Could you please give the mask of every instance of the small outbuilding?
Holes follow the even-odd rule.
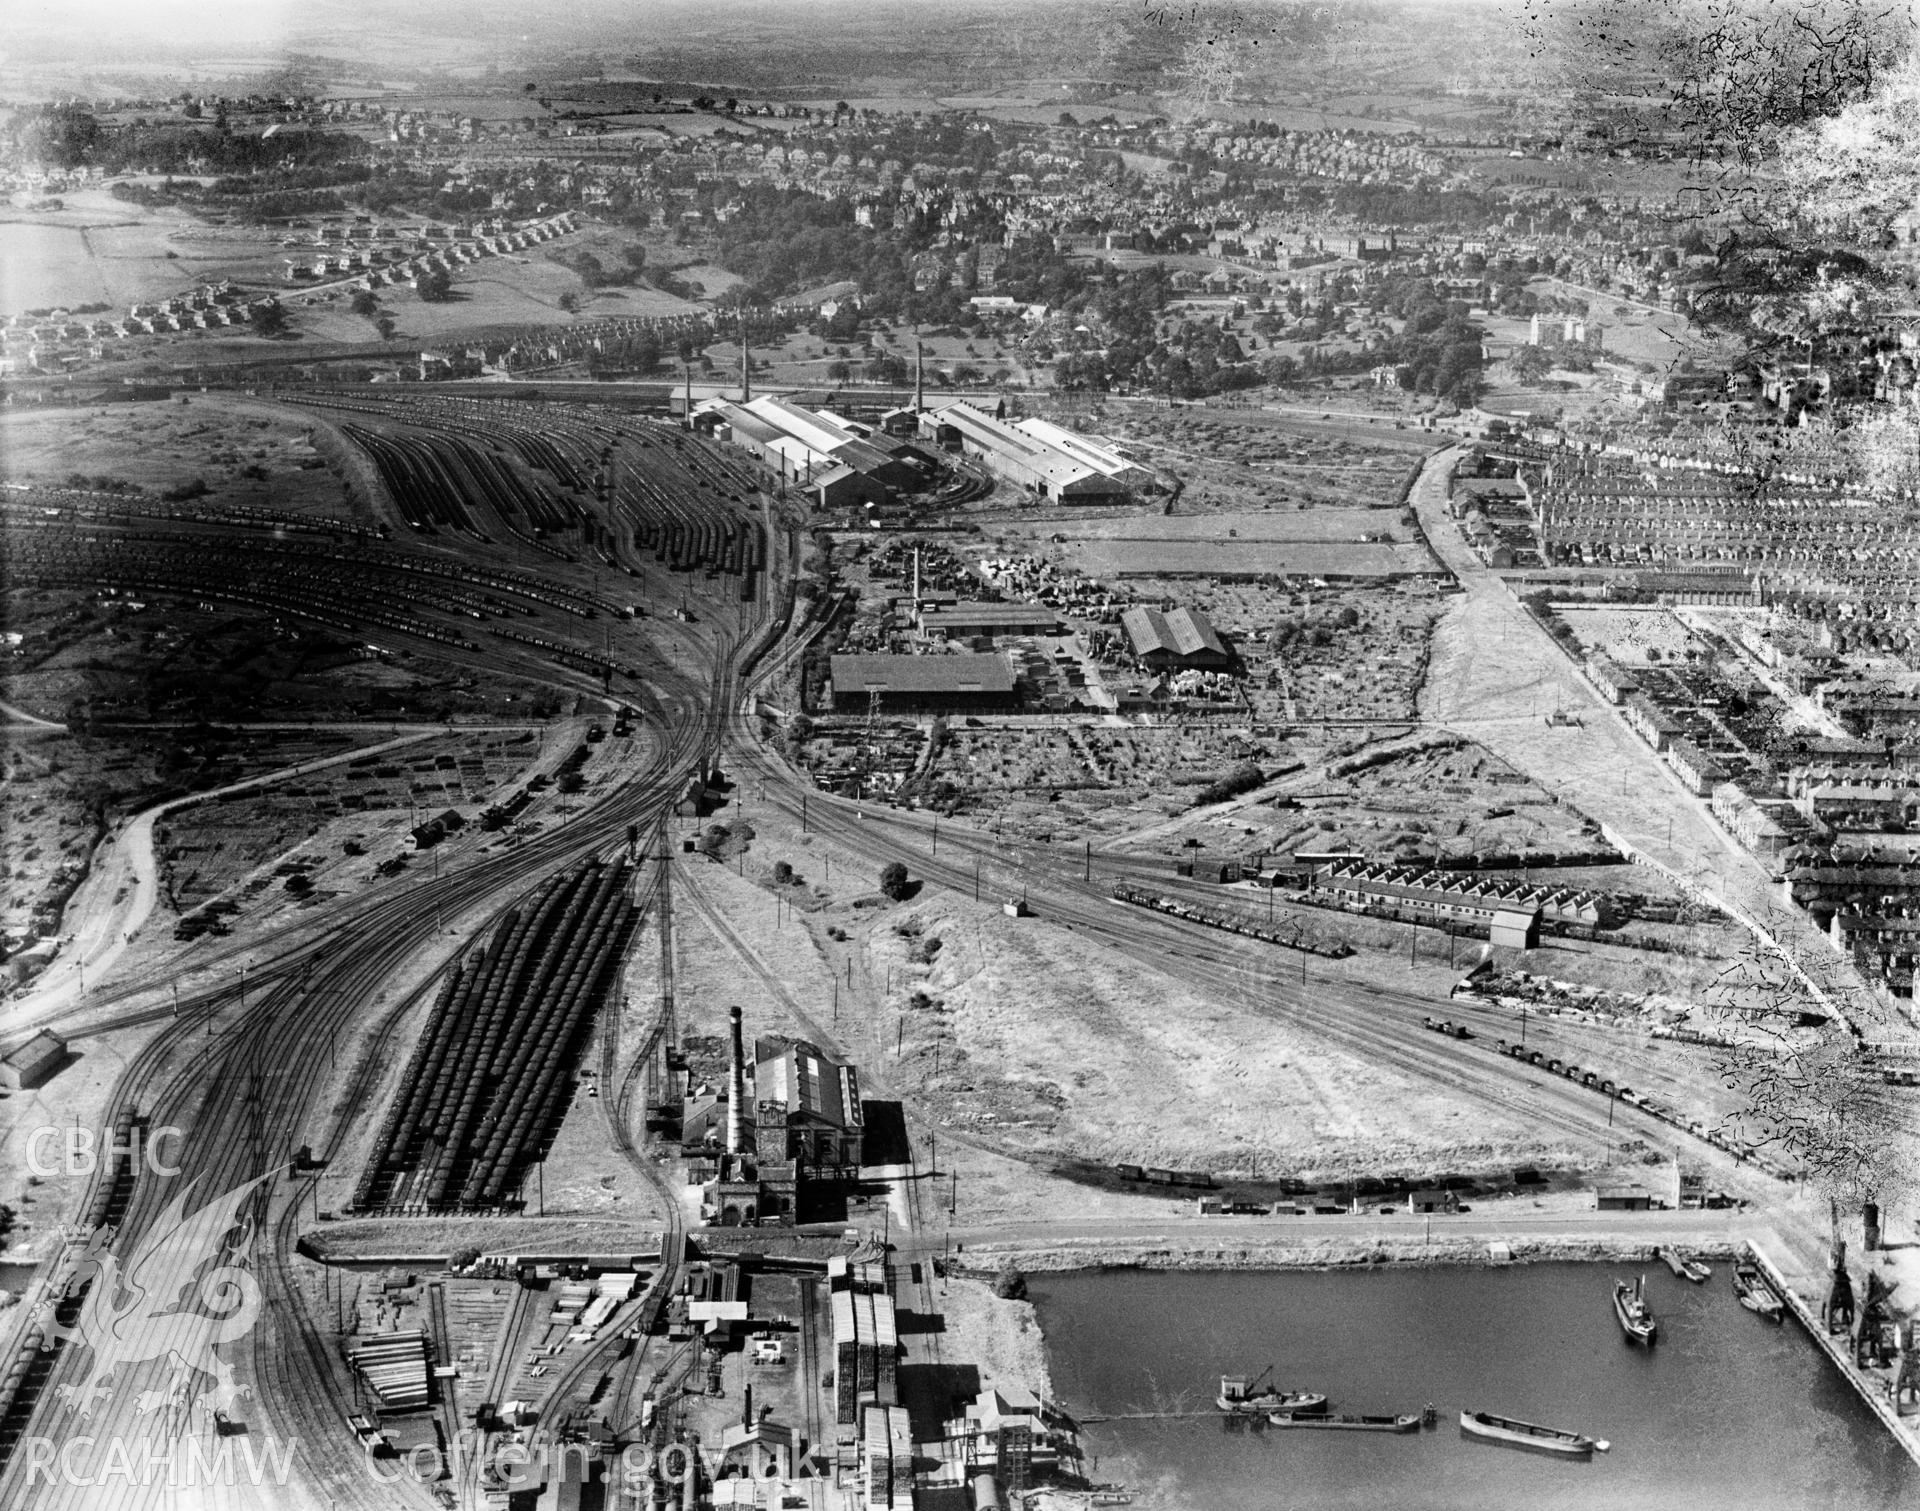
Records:
[[[1597,1191],[1597,1209],[1603,1211],[1650,1211],[1652,1207],[1652,1195],[1646,1188],[1635,1185],[1621,1185],[1601,1188]]]
[[[1530,909],[1503,907],[1496,910],[1489,926],[1489,939],[1493,946],[1526,950],[1538,947],[1541,915],[1537,908]]]
[[[52,1078],[67,1063],[68,1047],[64,1039],[48,1030],[42,1030],[0,1057],[0,1084],[11,1090],[30,1090]]]

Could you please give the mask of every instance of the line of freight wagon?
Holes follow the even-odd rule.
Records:
[[[1286,948],[1330,959],[1343,959],[1354,953],[1352,947],[1344,942],[1326,946],[1297,936],[1289,937],[1276,926],[1264,923],[1236,910],[1215,908],[1177,898],[1163,896],[1124,882],[1114,884],[1112,895],[1115,900],[1159,912]]]

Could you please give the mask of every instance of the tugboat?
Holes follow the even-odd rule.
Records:
[[[1250,1382],[1243,1376],[1222,1376],[1216,1402],[1219,1409],[1230,1415],[1286,1415],[1320,1413],[1327,1411],[1328,1399],[1324,1394],[1301,1391],[1282,1391],[1271,1384],[1274,1367],[1270,1365]]]
[[[1608,1452],[1611,1443],[1566,1430],[1547,1427],[1501,1416],[1489,1412],[1461,1410],[1460,1425],[1464,1433],[1528,1450],[1563,1456],[1586,1458],[1596,1451]]]
[[[1711,1275],[1712,1271],[1710,1267],[1671,1248],[1663,1248],[1655,1251],[1675,1276],[1695,1284],[1704,1283]]]
[[[1380,1415],[1361,1415],[1295,1414],[1277,1411],[1268,1418],[1274,1428],[1318,1428],[1336,1430],[1370,1431],[1403,1434],[1417,1432],[1422,1422],[1421,1414]]]
[[[1784,1303],[1754,1263],[1748,1259],[1736,1259],[1732,1272],[1732,1283],[1737,1298],[1742,1306],[1768,1320],[1777,1323],[1784,1321]]]
[[[1614,1307],[1618,1321],[1628,1341],[1650,1345],[1656,1341],[1657,1323],[1644,1298],[1644,1275],[1631,1285],[1624,1281],[1617,1281],[1614,1290]]]

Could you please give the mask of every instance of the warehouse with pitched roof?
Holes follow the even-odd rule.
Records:
[[[1137,607],[1124,611],[1121,623],[1134,656],[1151,669],[1184,669],[1225,670],[1234,660],[1203,611],[1188,608],[1160,609]]]
[[[1005,658],[993,654],[916,656],[881,654],[849,654],[830,657],[830,688],[834,707],[837,712],[865,711],[876,694],[883,712],[1006,712],[1017,708],[1018,698],[1012,671]]]
[[[1068,503],[1087,503],[1123,500],[1129,495],[1127,485],[1086,458],[1069,452],[1042,435],[1002,421],[962,401],[920,414],[921,434],[982,462],[995,476],[1036,495]]]

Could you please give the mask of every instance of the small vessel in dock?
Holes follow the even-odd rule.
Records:
[[[1462,1431],[1474,1436],[1534,1451],[1569,1457],[1590,1457],[1594,1451],[1608,1452],[1611,1443],[1567,1430],[1548,1427],[1481,1411],[1462,1410],[1460,1416]]]
[[[1656,1341],[1658,1324],[1644,1298],[1644,1275],[1630,1285],[1627,1281],[1617,1281],[1614,1290],[1614,1310],[1627,1341],[1650,1345]]]
[[[1732,1281],[1735,1294],[1741,1305],[1768,1320],[1778,1323],[1784,1320],[1785,1305],[1757,1265],[1748,1259],[1737,1259],[1733,1266]]]
[[[1304,1391],[1283,1391],[1271,1384],[1274,1367],[1270,1366],[1250,1382],[1244,1376],[1222,1376],[1216,1402],[1220,1410],[1231,1415],[1306,1414],[1326,1411],[1329,1399],[1323,1394]]]
[[[1419,1413],[1392,1415],[1320,1414],[1296,1414],[1276,1412],[1269,1416],[1269,1424],[1276,1428],[1318,1428],[1336,1430],[1412,1433],[1419,1429],[1422,1419]]]
[[[1663,1248],[1655,1251],[1675,1276],[1695,1284],[1703,1283],[1712,1275],[1711,1267],[1697,1260],[1690,1258],[1671,1248]]]

